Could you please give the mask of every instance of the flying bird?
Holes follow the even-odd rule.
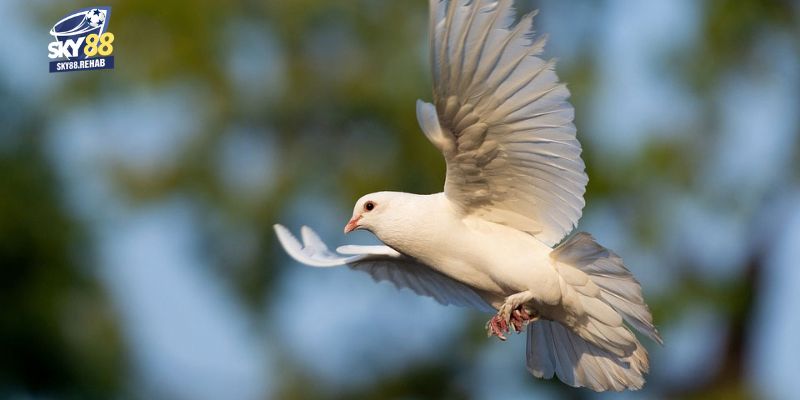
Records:
[[[573,120],[574,110],[568,101],[569,91],[554,72],[554,63],[540,58],[546,38],[533,36],[533,12],[517,21],[511,0],[430,0],[430,56],[433,78],[433,103],[417,101],[416,112],[421,130],[447,161],[444,192],[426,195],[397,192],[370,193],[359,199],[343,232],[370,230],[385,245],[340,247],[333,253],[309,227],[301,227],[302,244],[282,225],[275,225],[276,234],[288,254],[301,263],[317,267],[347,266],[444,304],[471,307],[495,314],[486,325],[488,335],[504,340],[509,332],[527,332],[526,365],[532,376],[549,379],[555,376],[568,385],[600,391],[642,388],[649,365],[647,352],[630,328],[662,344],[639,284],[617,254],[599,244],[588,232],[570,235],[582,214],[587,177]]]

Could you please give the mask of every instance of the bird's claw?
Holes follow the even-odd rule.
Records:
[[[507,339],[504,333],[508,333],[509,331],[508,321],[502,318],[499,313],[498,313],[489,320],[486,325],[487,331],[487,337],[496,336],[502,341],[504,341]]]
[[[496,336],[502,341],[507,340],[505,334],[510,332],[510,327],[517,333],[521,333],[526,325],[537,318],[528,311],[522,304],[512,310],[506,306],[502,307],[500,311],[488,321],[486,325],[488,337]]]
[[[515,309],[512,312],[510,321],[514,329],[517,333],[521,333],[525,326],[528,322],[534,319],[524,306],[520,306]]]

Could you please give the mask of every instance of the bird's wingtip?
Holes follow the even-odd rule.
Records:
[[[273,225],[273,229],[274,231],[279,237],[283,235],[290,234],[291,234],[288,228],[287,228],[281,224],[277,223]]]
[[[284,226],[280,224],[275,224],[274,223],[273,228],[276,234],[283,244],[285,238],[291,237],[294,237],[289,229]]]

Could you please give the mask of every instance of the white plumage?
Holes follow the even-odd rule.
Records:
[[[443,303],[497,312],[487,325],[489,333],[500,337],[511,328],[520,332],[527,325],[527,367],[535,377],[556,377],[568,384],[598,391],[642,388],[648,367],[647,352],[628,326],[661,343],[639,285],[617,255],[601,246],[588,234],[582,232],[564,240],[581,216],[587,180],[566,87],[558,82],[552,63],[538,58],[546,41],[532,38],[533,13],[516,22],[511,0],[431,0],[431,56],[434,85],[433,103],[417,102],[417,117],[424,135],[443,153],[448,166],[443,194],[423,195],[385,191],[367,195],[358,200],[345,232],[360,228],[373,232],[386,246],[344,246],[334,253],[308,227],[302,227],[302,244],[280,225],[275,226],[278,237],[289,254],[299,262],[318,267],[348,266],[368,273],[377,281],[387,281]]]

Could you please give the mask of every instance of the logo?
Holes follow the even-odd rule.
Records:
[[[113,50],[114,34],[107,31],[108,22],[110,18],[111,7],[82,8],[65,16],[54,25],[50,33],[56,40],[48,44],[48,57],[52,60],[49,64],[49,72],[62,72],[103,69],[114,69],[114,63]]]

